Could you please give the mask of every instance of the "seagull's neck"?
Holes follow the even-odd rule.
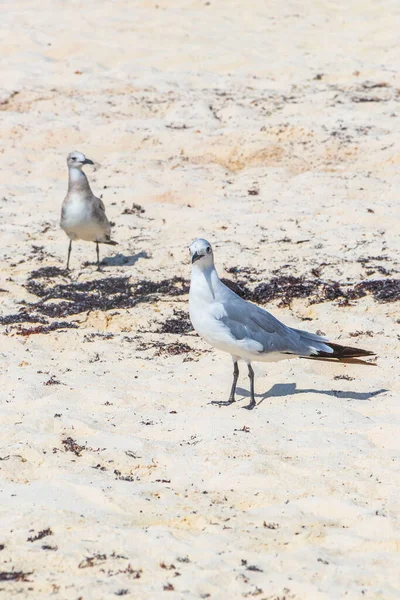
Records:
[[[91,192],[90,186],[86,176],[84,172],[80,169],[76,167],[69,167],[68,192],[68,193],[75,192]]]
[[[204,301],[214,300],[217,292],[220,281],[214,265],[213,264],[205,267],[201,267],[195,264],[192,266],[191,279],[191,290],[194,286],[196,290],[196,295]]]

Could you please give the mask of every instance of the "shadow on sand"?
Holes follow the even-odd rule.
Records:
[[[151,257],[144,250],[134,255],[128,256],[119,253],[113,256],[105,257],[101,262],[101,266],[111,267],[130,266],[134,265],[138,261],[141,259],[147,259]]]
[[[262,394],[255,394],[255,397],[261,398],[257,404],[258,405],[262,404],[263,401],[269,398],[280,397],[286,397],[298,394],[312,393],[325,395],[348,400],[358,400],[365,401],[388,391],[387,389],[383,389],[367,392],[360,392],[336,390],[321,390],[312,388],[298,389],[296,383],[289,383],[285,384],[275,384],[267,391]],[[242,388],[238,387],[237,393],[249,398],[249,391]]]

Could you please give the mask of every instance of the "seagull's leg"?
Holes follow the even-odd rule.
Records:
[[[235,359],[234,361],[233,382],[228,402],[229,404],[235,402],[235,394],[239,373],[238,363]]]
[[[250,381],[250,393],[251,399],[249,404],[244,407],[245,409],[252,410],[255,406],[256,404],[254,396],[254,372],[252,368],[250,362],[248,365],[248,374]]]
[[[227,406],[235,402],[235,394],[237,382],[239,374],[238,362],[234,358],[234,362],[233,381],[232,386],[230,394],[228,401],[212,401],[212,404],[216,404],[222,406]]]
[[[100,267],[99,250],[99,244],[96,240],[96,245],[97,261],[97,270],[100,271]]]
[[[69,266],[70,256],[72,248],[72,240],[70,240],[69,245],[68,251],[67,264],[66,269],[69,270]]]

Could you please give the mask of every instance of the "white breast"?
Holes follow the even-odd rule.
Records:
[[[98,224],[93,220],[90,205],[83,199],[81,195],[71,193],[68,198],[68,202],[64,205],[63,214],[62,227],[67,234],[72,239],[80,239],[88,241],[94,241],[101,236],[102,231]]]

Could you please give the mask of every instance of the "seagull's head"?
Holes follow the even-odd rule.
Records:
[[[200,268],[205,268],[213,265],[214,261],[213,257],[213,253],[211,245],[206,239],[198,238],[191,244],[189,248],[191,259],[192,264],[196,263]]]
[[[83,153],[77,151],[73,151],[68,155],[67,159],[67,163],[68,167],[75,167],[81,169],[83,165],[89,164],[92,165],[94,164],[92,160],[88,159]]]

